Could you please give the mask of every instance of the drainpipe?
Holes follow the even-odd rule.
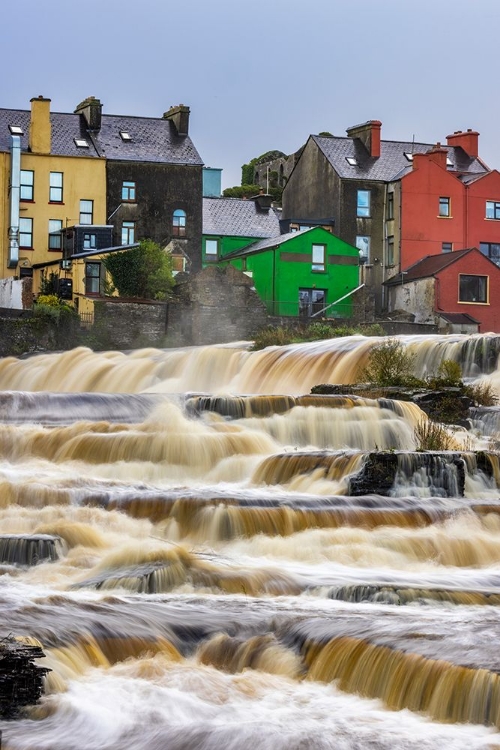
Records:
[[[10,217],[8,235],[8,260],[7,264],[8,268],[16,268],[19,260],[19,257],[20,190],[21,152],[21,140],[19,135],[11,135],[11,168],[10,191]]]

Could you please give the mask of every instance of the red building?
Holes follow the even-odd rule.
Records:
[[[446,253],[441,253],[421,259],[404,271],[385,282],[389,306],[391,310],[402,309],[413,314],[415,323],[437,323],[441,331],[470,333],[475,332],[500,332],[500,296],[497,291],[500,287],[500,268],[475,248],[470,248]]]
[[[484,164],[484,171],[477,173],[465,172],[466,166],[462,161],[460,170],[455,170],[450,157],[458,146],[476,165],[478,158],[478,132],[465,130],[447,137],[447,148],[438,144],[426,153],[415,153],[412,160],[412,169],[400,179],[400,268],[404,270],[426,256],[476,247],[485,255],[500,264],[500,172],[490,171]]]

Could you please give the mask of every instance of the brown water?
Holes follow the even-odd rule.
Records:
[[[86,350],[0,361],[0,636],[10,633],[40,639],[47,656],[42,665],[50,667],[43,701],[16,722],[2,722],[3,746],[11,750],[225,749],[382,748],[475,748],[500,746],[500,506],[498,457],[495,450],[499,420],[495,408],[476,413],[472,431],[453,430],[454,455],[425,459],[416,453],[415,426],[426,417],[414,404],[349,396],[308,396],[317,383],[352,383],[377,339],[351,338],[251,352],[245,343],[180,350],[94,353]],[[456,359],[469,379],[484,380],[500,391],[500,372],[496,366],[497,336],[406,337],[401,341],[415,353],[419,374],[433,373],[443,359]],[[394,451],[399,464],[396,479],[385,495],[352,496],[350,478],[361,471],[369,451]],[[478,462],[472,449],[488,450],[488,458]]]

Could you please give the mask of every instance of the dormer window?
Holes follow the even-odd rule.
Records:
[[[348,157],[350,156],[346,157],[346,160],[350,166],[357,166],[358,164],[357,159],[353,157]]]
[[[120,135],[123,141],[131,141],[132,139],[129,133],[125,131],[120,131]]]
[[[11,134],[14,135],[24,135],[24,132],[22,128],[18,126],[13,125],[9,125],[9,129]]]
[[[89,148],[89,145],[86,139],[82,138],[75,138],[74,141],[77,148]]]

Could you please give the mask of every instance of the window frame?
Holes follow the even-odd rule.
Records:
[[[389,235],[386,239],[386,247],[387,251],[386,256],[386,266],[395,266],[394,253],[394,248],[395,244],[394,239],[394,235]]]
[[[83,234],[83,242],[82,246],[83,250],[88,250],[97,249],[97,234],[89,232]]]
[[[90,199],[80,199],[80,203],[79,222],[80,225],[93,225],[94,201]],[[83,204],[90,204],[91,208],[90,212],[81,210],[83,209]],[[90,216],[90,221],[81,220],[85,216]]]
[[[453,252],[453,242],[442,242],[441,245],[441,252],[444,253],[448,253]]]
[[[367,235],[356,235],[355,242],[355,246],[358,250],[360,254],[359,256],[360,264],[363,265],[370,265],[371,247],[371,236]],[[367,240],[367,252],[366,256],[361,254],[366,248],[360,247],[359,240]],[[362,262],[362,258],[366,259]]]
[[[386,221],[394,221],[394,191],[390,191],[387,193],[386,216]]]
[[[186,221],[187,217],[186,212],[182,209],[174,209],[172,216],[172,236],[177,237],[185,237],[186,233]]]
[[[205,259],[212,262],[218,260],[219,256],[219,240],[212,238],[207,238],[205,241]],[[210,246],[211,245],[215,244],[216,252],[209,252],[208,248],[210,242]]]
[[[500,201],[487,200],[486,202],[485,215],[486,220],[500,220]],[[492,208],[492,216],[488,216],[488,208],[490,205]]]
[[[500,242],[479,242],[479,249],[482,254],[497,265],[500,264]],[[492,254],[492,248],[498,248],[498,254]],[[486,248],[488,252],[484,252]]]
[[[94,261],[86,261],[85,264],[85,295],[90,296],[96,296],[100,295],[101,283],[101,263]],[[89,273],[93,266],[97,269],[97,273]],[[97,286],[98,288],[97,291],[89,287],[95,286],[95,280],[97,280]]]
[[[63,172],[59,172],[51,171],[49,175],[49,203],[56,203],[60,204],[63,203]],[[60,174],[60,185],[52,185],[52,177]],[[59,194],[59,198],[54,197],[54,193],[55,195]]]
[[[123,180],[122,183],[122,187],[121,198],[122,202],[136,202],[136,182],[131,180]]]
[[[25,202],[34,202],[34,170],[26,170],[20,169],[20,201]],[[31,182],[27,181],[28,182],[22,181],[26,175],[31,175]],[[23,189],[28,191],[30,197],[23,196]]]
[[[127,245],[135,243],[136,221],[123,221],[121,229],[121,245]]]
[[[362,189],[358,189],[357,192],[356,217],[361,218],[371,218],[371,190]],[[367,197],[367,205],[364,205],[361,198],[364,193]]]
[[[48,250],[58,252],[62,251],[62,239],[63,221],[59,219],[49,219],[48,234]],[[51,228],[51,224],[55,224],[56,222],[58,225],[58,229]],[[55,242],[57,244],[52,244]]]
[[[19,220],[19,247],[25,249],[33,249],[33,234],[34,222],[33,218],[29,217],[21,217]],[[27,244],[23,241],[23,237],[29,237],[29,244]],[[29,230],[27,229],[22,229],[23,225],[25,226],[29,226]]]
[[[438,218],[451,218],[451,197],[447,196],[440,196],[439,199]]]
[[[326,258],[327,254],[326,252],[327,248],[325,243],[312,243],[311,248],[311,268],[312,272],[325,272],[326,268]],[[315,251],[319,254],[321,259],[315,259]]]
[[[458,304],[480,304],[485,305],[489,304],[489,276],[482,274],[459,274],[458,281]],[[476,280],[485,279],[484,288],[484,299],[464,299],[461,297],[465,296],[463,286],[468,280],[469,284],[471,279],[478,279]],[[478,289],[479,293],[482,290]]]

